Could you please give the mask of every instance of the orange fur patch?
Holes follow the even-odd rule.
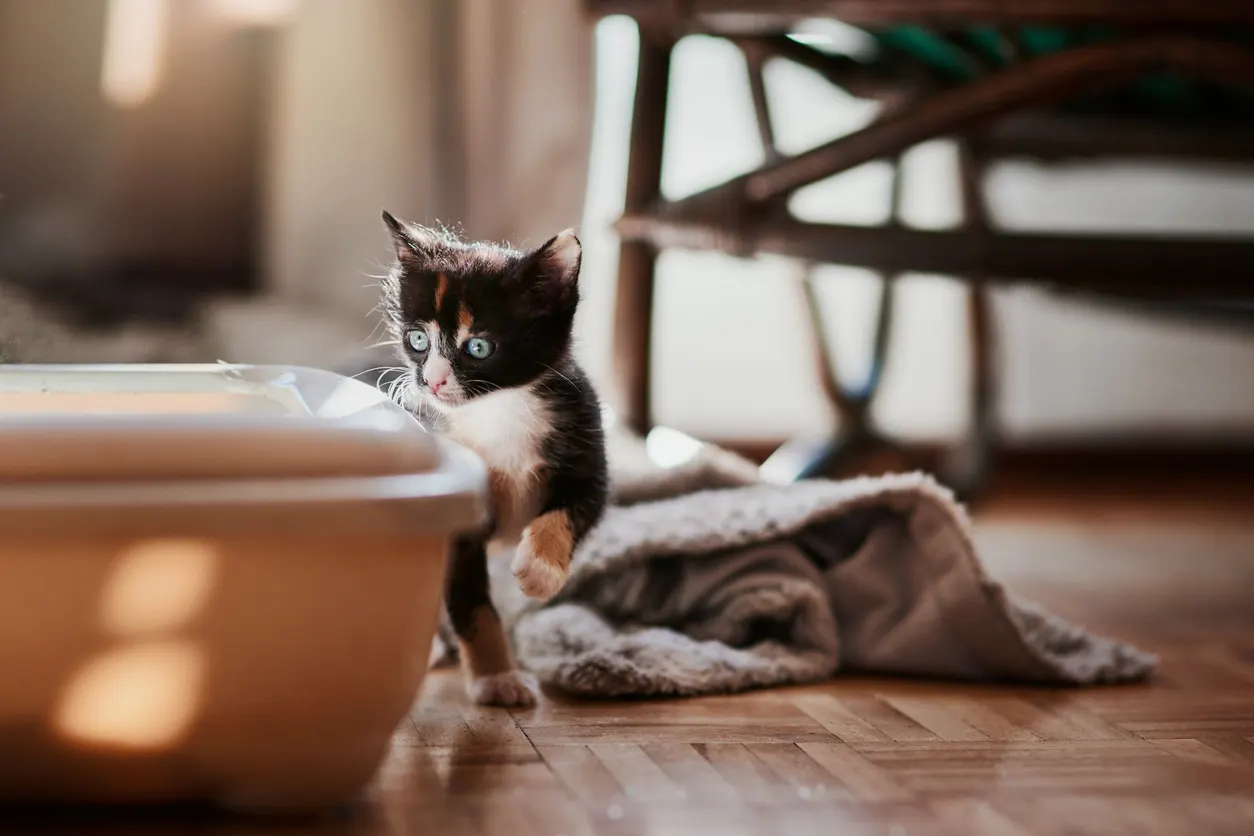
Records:
[[[472,326],[473,318],[471,313],[466,306],[464,302],[459,303],[458,318],[458,326],[468,329]]]
[[[553,565],[565,570],[569,567],[573,549],[573,535],[568,515],[563,511],[552,511],[538,517],[528,525],[524,535],[529,541],[535,555]]]
[[[442,303],[448,288],[448,280],[446,275],[442,273],[438,275],[437,284],[435,290],[434,299],[435,307],[438,312],[442,306]]]

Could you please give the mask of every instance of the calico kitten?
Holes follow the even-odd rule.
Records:
[[[486,554],[489,540],[517,542],[512,571],[526,595],[545,599],[558,592],[566,581],[573,549],[600,518],[607,502],[608,484],[604,435],[597,395],[571,354],[572,328],[579,297],[581,246],[572,231],[562,232],[531,253],[490,244],[462,242],[450,234],[402,223],[385,211],[382,217],[392,237],[397,257],[384,288],[384,311],[410,370],[417,416],[426,426],[477,452],[488,466],[493,512],[488,528],[453,544],[445,589],[445,604],[472,698],[483,704],[522,706],[535,704],[535,680],[516,669],[499,617],[490,598]]]

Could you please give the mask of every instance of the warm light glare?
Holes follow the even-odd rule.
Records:
[[[136,107],[150,99],[159,85],[167,32],[168,0],[110,0],[106,27],[102,84],[104,94],[109,101],[118,107]]]
[[[163,641],[108,651],[92,659],[69,682],[54,716],[54,727],[68,739],[93,745],[145,750],[160,750],[176,744],[190,728],[198,712],[205,671],[204,653],[193,643],[182,641]]]
[[[118,415],[221,414],[247,412],[288,412],[283,404],[259,394],[226,392],[118,391],[89,390],[85,391],[59,391],[48,388],[0,391],[0,414],[52,415],[57,414],[109,414]]]
[[[263,26],[279,25],[290,21],[298,10],[301,0],[214,0],[214,7],[221,14],[234,22],[246,25]]]
[[[646,452],[649,459],[662,468],[672,468],[677,467],[693,459],[701,451],[701,442],[679,431],[664,427],[656,427],[646,436]]]
[[[376,387],[363,385],[354,380],[341,382],[336,388],[317,409],[318,417],[326,419],[346,418],[361,413],[373,406],[387,401],[387,396]]]
[[[184,626],[203,611],[212,593],[219,563],[219,554],[213,543],[197,539],[143,540],[130,546],[118,556],[102,592],[100,618],[102,627],[116,636],[131,638],[174,630]]]

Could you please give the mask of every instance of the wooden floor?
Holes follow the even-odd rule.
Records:
[[[343,819],[280,828],[283,833],[564,835],[568,834],[955,834],[1254,834],[1254,516],[1169,503],[1156,506],[1072,504],[1072,512],[1024,513],[1022,508],[992,506],[979,522],[978,537],[992,571],[1020,593],[1088,625],[1162,653],[1161,675],[1150,685],[1086,690],[1052,690],[845,677],[820,686],[689,701],[588,704],[550,696],[534,711],[483,709],[468,704],[455,673],[434,673],[411,719],[400,730],[366,806]],[[271,833],[271,826],[199,822],[195,832]],[[187,832],[176,822],[131,823],[114,832]]]

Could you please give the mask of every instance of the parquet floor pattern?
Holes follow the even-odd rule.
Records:
[[[403,800],[409,822],[443,833],[940,833],[1254,833],[1254,681],[1221,662],[1197,661],[1233,688],[1177,689],[1153,686],[1085,694],[960,687],[864,680],[773,693],[665,704],[582,706],[553,701],[527,716],[467,706],[453,678],[439,676],[409,726],[402,730],[376,790],[384,808]]]
[[[954,834],[1254,834],[1254,523],[1127,519],[1075,525],[994,520],[980,529],[991,570],[1020,591],[1091,627],[1138,642],[1162,656],[1161,672],[1151,684],[1097,689],[1045,689],[846,677],[823,685],[726,697],[667,702],[579,703],[550,696],[536,711],[510,712],[468,705],[455,672],[435,673],[409,723],[401,728],[374,795],[393,832],[536,834]]]
[[[1150,684],[1092,689],[1047,689],[854,677],[814,686],[715,698],[659,702],[577,702],[550,695],[533,711],[478,708],[466,700],[456,671],[433,672],[412,715],[397,731],[391,753],[362,808],[345,818],[282,828],[283,833],[557,836],[657,834],[885,834],[949,834],[953,836],[1087,834],[1254,834],[1254,520],[1135,515],[1073,522],[997,518],[980,522],[978,537],[991,571],[1018,592],[1096,630],[1127,639],[1162,654],[1161,674]],[[270,833],[272,827],[198,823],[195,833]]]

